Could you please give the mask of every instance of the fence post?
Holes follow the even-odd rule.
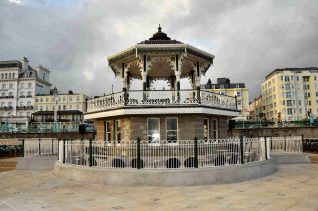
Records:
[[[62,160],[64,164],[65,162],[65,151],[66,153],[65,146],[65,137],[63,140],[63,159]]]
[[[22,139],[22,157],[24,157],[25,145],[25,141],[26,140]]]
[[[136,145],[137,143],[137,169],[141,169],[141,146],[140,139],[138,136],[137,140]]]
[[[92,149],[92,139],[89,139],[89,167],[92,167],[93,162]]]
[[[41,139],[39,139],[38,147],[39,149],[39,154],[41,157]]]
[[[301,138],[301,151],[304,152],[304,136],[302,133]]]
[[[286,136],[285,134],[284,136],[284,150],[286,153],[287,149]]]
[[[270,150],[272,150],[272,145],[273,137],[271,137],[270,140]]]
[[[53,139],[51,139],[51,149],[52,147],[51,151],[52,157],[54,154],[53,146],[54,147]]]
[[[243,136],[240,136],[240,148],[241,160],[241,164],[244,164],[244,143]]]
[[[267,151],[267,140],[265,135],[264,137],[264,139],[265,143],[264,141],[265,145],[265,160],[268,160]]]
[[[198,166],[198,141],[196,136],[194,139],[194,163],[195,161],[194,166],[196,168],[198,168],[199,164]]]

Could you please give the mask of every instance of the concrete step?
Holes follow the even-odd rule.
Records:
[[[309,157],[312,163],[314,164],[318,164],[318,154],[310,154]]]

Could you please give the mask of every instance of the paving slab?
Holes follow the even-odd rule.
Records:
[[[104,185],[84,184],[60,178],[55,176],[52,171],[44,170],[39,171],[29,170],[17,170],[4,172],[0,172],[0,211],[5,210],[48,210],[52,211],[59,210],[150,210],[259,210],[318,210],[318,165],[314,164],[298,164],[296,165],[279,165],[276,173],[266,177],[239,183],[206,186],[184,187],[125,187]]]

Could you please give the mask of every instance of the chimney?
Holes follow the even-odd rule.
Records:
[[[22,60],[22,68],[23,70],[27,70],[28,68],[29,62],[27,58],[25,57],[23,57]]]

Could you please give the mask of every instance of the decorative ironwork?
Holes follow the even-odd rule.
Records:
[[[230,96],[222,95],[206,91],[190,90],[153,90],[149,91],[128,91],[126,94],[126,103],[125,100],[125,92],[121,92],[93,99],[88,101],[88,106],[87,111],[90,112],[106,110],[123,107],[136,106],[174,106],[197,105],[201,105],[215,108],[224,109],[237,110],[235,98]]]

